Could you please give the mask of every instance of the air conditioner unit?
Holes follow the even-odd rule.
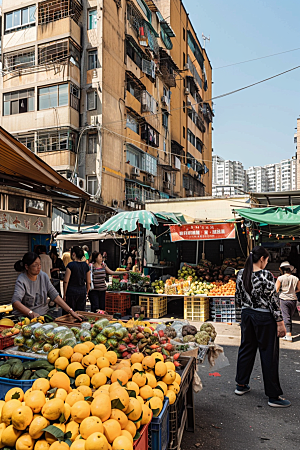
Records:
[[[189,88],[185,88],[185,95],[189,95],[190,93],[190,92]]]
[[[112,202],[112,207],[117,208],[119,203],[117,199],[113,199]]]
[[[189,68],[189,63],[186,63],[184,66],[184,70],[189,70],[190,66]]]
[[[95,116],[91,116],[91,125],[94,126],[95,126],[100,123],[99,119],[99,115],[93,115]]]
[[[134,177],[139,177],[140,175],[140,169],[136,168],[137,167],[133,167],[131,171],[131,175]]]
[[[76,185],[80,188],[84,190],[86,190],[86,180],[82,178],[78,177],[77,177],[76,181]]]
[[[154,183],[155,179],[155,177],[153,175],[149,174],[147,174],[147,181],[151,183]]]
[[[164,94],[161,98],[161,102],[165,105],[168,106],[169,104],[169,98],[165,95]]]

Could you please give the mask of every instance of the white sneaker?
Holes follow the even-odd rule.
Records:
[[[293,340],[292,336],[286,336],[288,335],[284,336],[284,337],[280,339],[292,342]]]

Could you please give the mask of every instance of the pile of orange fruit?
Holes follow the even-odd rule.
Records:
[[[235,281],[231,280],[229,280],[228,283],[220,285],[216,285],[212,290],[211,289],[209,295],[212,296],[231,296],[235,295],[236,288],[236,284]]]

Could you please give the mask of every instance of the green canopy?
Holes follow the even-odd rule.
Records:
[[[300,206],[293,207],[270,207],[264,208],[242,209],[236,209],[235,211],[242,217],[246,219],[260,224],[260,226],[270,225],[287,226],[300,226]]]
[[[99,227],[98,233],[101,233],[109,231],[120,232],[118,231],[129,232],[134,232],[137,228],[138,224],[142,226],[146,229],[150,230],[151,225],[157,226],[158,224],[157,220],[153,213],[145,210],[139,211],[131,211],[121,212],[107,220],[107,221]]]
[[[154,213],[157,218],[160,219],[177,224],[186,223],[186,221],[183,215],[179,213],[161,212],[156,212]]]

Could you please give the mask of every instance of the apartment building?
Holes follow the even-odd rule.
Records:
[[[212,171],[211,166],[213,105],[211,101],[212,71],[206,52],[201,46],[181,0],[14,0],[2,0],[2,80],[1,125],[54,168],[93,195],[94,199],[106,205],[118,208],[141,209],[146,199],[193,196],[211,194]]]
[[[245,191],[246,187],[246,177],[244,168],[242,163],[238,161],[225,160],[217,155],[212,156],[212,195],[218,197],[227,196],[231,196],[240,195],[242,191]]]
[[[297,160],[295,156],[290,159],[286,159],[279,162],[281,163],[271,164],[261,167],[251,167],[246,171],[247,175],[247,189],[252,192],[276,192],[296,190],[297,188]]]

